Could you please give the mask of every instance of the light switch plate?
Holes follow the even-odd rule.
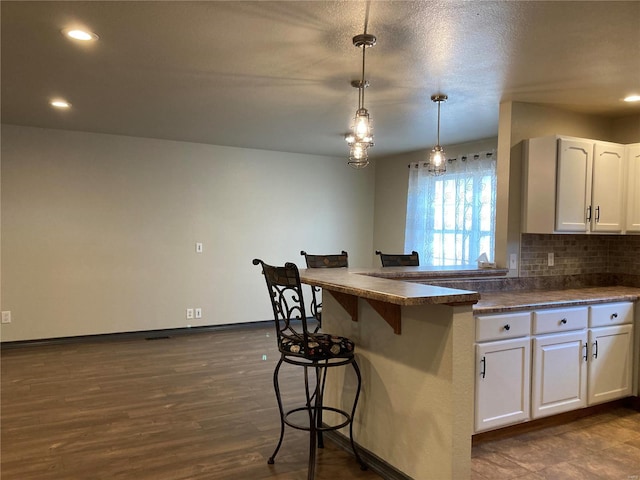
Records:
[[[11,323],[12,319],[11,318],[11,311],[2,311],[1,322],[3,324]]]
[[[509,269],[517,269],[517,254],[510,254],[509,267]]]

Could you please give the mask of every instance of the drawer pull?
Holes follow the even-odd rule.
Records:
[[[588,345],[586,342],[583,347],[584,349],[584,354],[583,358],[585,362],[587,361],[588,351]]]
[[[509,331],[511,327],[509,326],[511,325],[507,324],[505,325],[504,326],[504,330]]]
[[[487,357],[483,356],[480,362],[481,364],[482,365],[480,374],[482,378],[485,378],[486,372],[486,358]]]
[[[564,318],[562,320],[561,318],[560,324],[564,325],[567,324],[567,320],[568,319]]]
[[[597,340],[596,340],[593,345],[593,358],[596,359],[597,359],[598,353],[598,344]]]
[[[616,319],[618,316],[618,314],[617,313],[613,313],[610,318],[612,319]]]

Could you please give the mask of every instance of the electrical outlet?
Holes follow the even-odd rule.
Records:
[[[11,323],[12,319],[11,318],[11,311],[2,311],[1,318],[1,323],[4,324]]]
[[[202,308],[195,308],[195,318],[198,319],[202,318]]]
[[[554,253],[553,252],[549,252],[551,253],[548,253],[548,266],[554,266],[555,261],[554,257]]]
[[[195,244],[196,252],[197,253],[202,253],[203,251],[203,243],[202,243],[199,242]]]
[[[509,269],[517,269],[517,254],[510,254],[509,265]]]
[[[194,309],[192,308],[187,308],[186,311],[186,318],[189,319],[193,319],[194,317]]]

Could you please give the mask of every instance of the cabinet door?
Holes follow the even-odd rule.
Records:
[[[586,232],[589,228],[592,175],[593,149],[593,142],[580,140],[558,139],[556,205],[556,231],[577,232]]]
[[[588,363],[588,404],[592,405],[628,396],[632,394],[632,364],[633,346],[632,324],[589,329],[589,337],[590,357]]]
[[[533,341],[532,390],[532,417],[537,418],[585,407],[587,403],[587,330],[535,337]]]
[[[591,205],[592,211],[592,231],[605,232],[620,232],[623,228],[623,205],[624,181],[625,149],[623,145],[600,142],[596,142],[594,148],[592,190],[592,201]]]
[[[482,431],[528,420],[530,403],[530,358],[531,342],[529,337],[517,339],[476,344],[476,355],[477,373],[475,385],[475,432]]]
[[[626,231],[633,232],[640,232],[640,144],[627,145],[627,193],[626,216]]]

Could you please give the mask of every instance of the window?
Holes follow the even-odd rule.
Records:
[[[410,168],[405,236],[405,251],[419,251],[421,264],[435,266],[475,265],[478,257],[484,252],[491,260],[494,253],[495,233],[496,177],[495,152],[485,152],[479,154],[463,156],[448,161],[447,172],[441,176],[434,176],[427,173],[426,163],[411,164]]]

